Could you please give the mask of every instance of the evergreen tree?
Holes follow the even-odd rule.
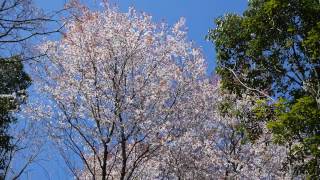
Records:
[[[233,14],[228,14],[216,20],[217,28],[210,31],[207,37],[215,43],[217,54],[217,73],[221,76],[222,85],[224,89],[237,94],[240,100],[244,95],[256,96],[260,98],[256,103],[256,107],[250,120],[247,124],[247,130],[255,137],[259,136],[258,126],[251,126],[257,122],[266,121],[275,141],[280,144],[287,146],[289,153],[286,168],[295,175],[302,175],[314,179],[320,176],[320,75],[320,2],[316,0],[250,0],[247,9],[242,16]]]
[[[0,120],[1,118],[0,125],[0,173],[3,173],[5,167],[7,162],[10,158],[10,151],[14,148],[10,141],[12,137],[8,133],[8,129],[10,124],[15,122],[16,120],[12,113],[18,109],[20,104],[24,101],[26,95],[25,90],[30,85],[31,81],[28,75],[24,71],[22,62],[20,61],[20,57],[13,57],[9,59],[0,59]]]

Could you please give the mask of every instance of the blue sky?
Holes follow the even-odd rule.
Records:
[[[185,17],[187,21],[188,35],[189,40],[194,41],[197,46],[201,47],[209,65],[208,73],[213,72],[215,61],[215,54],[213,45],[204,39],[209,29],[214,27],[214,19],[227,13],[233,12],[234,13],[242,13],[246,7],[248,0],[109,0],[113,3],[117,4],[122,12],[127,12],[129,6],[133,6],[139,11],[143,11],[153,16],[153,20],[157,22],[165,20],[169,25],[173,25],[180,17]],[[28,172],[28,177],[25,176],[23,179],[50,179],[65,180],[72,179],[72,177],[66,173],[66,168],[63,164],[62,160],[58,158],[56,151],[49,147],[45,149],[47,150],[46,156],[56,157],[49,161],[39,162],[44,168],[37,165],[31,167]],[[44,11],[53,11],[62,9],[66,0],[35,0],[36,5],[44,9]],[[96,0],[81,1],[87,3],[91,6],[93,6]]]
[[[165,20],[169,25],[173,25],[181,17],[185,17],[187,21],[188,32],[188,36],[190,40],[195,42],[196,45],[201,47],[209,65],[208,73],[214,70],[215,54],[213,45],[205,40],[205,38],[210,28],[214,27],[214,19],[226,13],[242,13],[246,7],[248,0],[108,0],[112,3],[117,4],[122,12],[127,12],[129,7],[131,6],[135,7],[138,11],[142,11],[146,12],[152,16],[154,21],[159,22]],[[36,4],[46,11],[52,11],[61,9],[67,0],[35,0]],[[99,0],[84,0],[80,1],[94,7],[94,2]]]

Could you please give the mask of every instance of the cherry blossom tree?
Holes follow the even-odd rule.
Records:
[[[186,37],[186,31],[183,18],[172,27],[164,23],[153,23],[150,16],[144,13],[137,13],[132,7],[128,13],[123,13],[105,3],[103,11],[92,11],[72,0],[74,18],[66,23],[66,28],[63,38],[59,41],[50,41],[40,46],[40,50],[48,55],[38,64],[34,64],[34,72],[32,76],[41,94],[41,100],[28,109],[46,126],[50,136],[57,146],[70,170],[77,179],[220,179],[227,178],[268,179],[285,177],[280,168],[285,152],[282,147],[270,144],[270,137],[266,132],[254,142],[249,140],[246,133],[241,128],[246,116],[223,114],[220,107],[221,102],[230,101],[232,105],[228,108],[245,115],[253,106],[251,97],[238,101],[233,94],[225,94],[220,90],[219,81],[212,83],[206,73],[206,65],[200,49],[196,48]],[[264,124],[261,124],[262,130],[267,131]]]
[[[268,131],[265,123],[260,122],[259,127],[262,127],[261,131],[263,131],[262,135],[256,139],[252,140],[244,126],[244,124],[250,116],[255,105],[252,102],[256,101],[256,97],[250,96],[245,97],[241,100],[237,100],[237,99],[235,94],[229,94],[224,92],[220,89],[218,114],[216,117],[217,121],[217,126],[216,131],[213,135],[212,144],[214,144],[215,151],[214,156],[220,163],[218,168],[221,173],[219,176],[224,178],[239,179],[282,179],[287,176],[282,170],[282,164],[285,160],[286,151],[284,147],[279,146],[272,144],[271,135]],[[222,103],[227,103],[228,111],[226,114],[221,108],[221,104],[226,105]]]
[[[130,9],[128,13],[122,13],[105,3],[103,12],[92,12],[85,7],[75,3],[78,10],[75,18],[67,22],[63,39],[57,42],[50,41],[40,46],[40,50],[47,53],[47,57],[34,66],[35,73],[33,75],[35,82],[47,100],[34,109],[46,124],[51,137],[58,146],[61,153],[70,169],[78,179],[130,179],[141,177],[144,163],[159,155],[164,145],[172,144],[179,137],[187,132],[186,125],[206,117],[205,110],[206,99],[211,95],[212,87],[206,76],[206,66],[200,50],[194,47],[192,43],[187,40],[183,18],[171,28],[164,23],[156,24],[151,21],[151,16],[144,13],[137,13],[134,9]],[[79,161],[84,165],[79,167]]]
[[[283,179],[288,177],[281,168],[285,160],[286,151],[284,147],[278,146],[271,143],[270,133],[267,132],[254,142],[249,140],[247,135],[242,127],[244,115],[250,111],[252,107],[250,103],[251,99],[249,97],[245,100],[237,101],[235,95],[222,93],[219,87],[216,87],[211,98],[206,100],[206,117],[202,119],[194,119],[192,123],[184,124],[184,126],[187,131],[177,138],[174,143],[163,145],[161,154],[148,162],[147,169],[149,174],[148,178],[140,178],[143,179]],[[243,114],[238,116],[228,114],[222,114],[219,106],[227,101],[233,104],[228,109]],[[262,125],[266,131],[265,125]]]

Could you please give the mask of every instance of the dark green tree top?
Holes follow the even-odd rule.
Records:
[[[249,91],[260,95],[277,96],[295,96],[302,88],[309,89],[308,92],[315,96],[320,95],[312,91],[316,91],[315,83],[318,83],[320,68],[320,4],[318,0],[251,0],[247,9],[242,16],[232,14],[228,14],[216,20],[217,28],[211,31],[208,36],[209,39],[214,41],[217,53],[217,73],[221,76],[223,87],[236,93],[240,94]]]

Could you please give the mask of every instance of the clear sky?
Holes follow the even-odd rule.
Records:
[[[205,40],[205,37],[209,29],[214,27],[214,19],[227,13],[242,13],[246,7],[248,0],[109,0],[113,3],[117,4],[122,12],[127,12],[129,6],[133,6],[139,11],[143,11],[153,16],[153,20],[157,22],[164,20],[170,25],[172,25],[181,17],[185,17],[187,21],[188,35],[189,40],[194,41],[197,46],[201,47],[209,65],[208,73],[213,72],[215,61],[215,54],[213,45]],[[47,179],[62,180],[72,179],[72,177],[65,172],[65,165],[64,167],[62,160],[56,157],[56,151],[48,147],[48,152],[46,154],[56,158],[50,161],[38,162],[42,166],[37,165],[28,170],[28,177],[23,177],[23,179],[28,179],[43,180]],[[62,9],[66,0],[35,0],[36,5],[42,8],[46,11],[52,11]],[[98,0],[81,0],[91,6]]]
[[[188,30],[188,36],[190,40],[195,42],[197,46],[201,46],[209,66],[208,72],[210,72],[214,69],[215,55],[214,49],[211,43],[206,41],[205,37],[210,28],[214,27],[214,19],[226,13],[232,12],[235,13],[242,13],[245,8],[246,8],[248,0],[108,0],[112,3],[117,4],[122,12],[127,12],[129,7],[131,6],[135,7],[138,11],[142,11],[146,12],[152,16],[154,21],[158,22],[164,20],[172,26],[180,17],[186,17]],[[64,4],[67,0],[35,0],[36,4],[45,10],[48,11],[58,10],[62,8]],[[91,6],[99,0],[82,0],[80,1],[86,3]]]

